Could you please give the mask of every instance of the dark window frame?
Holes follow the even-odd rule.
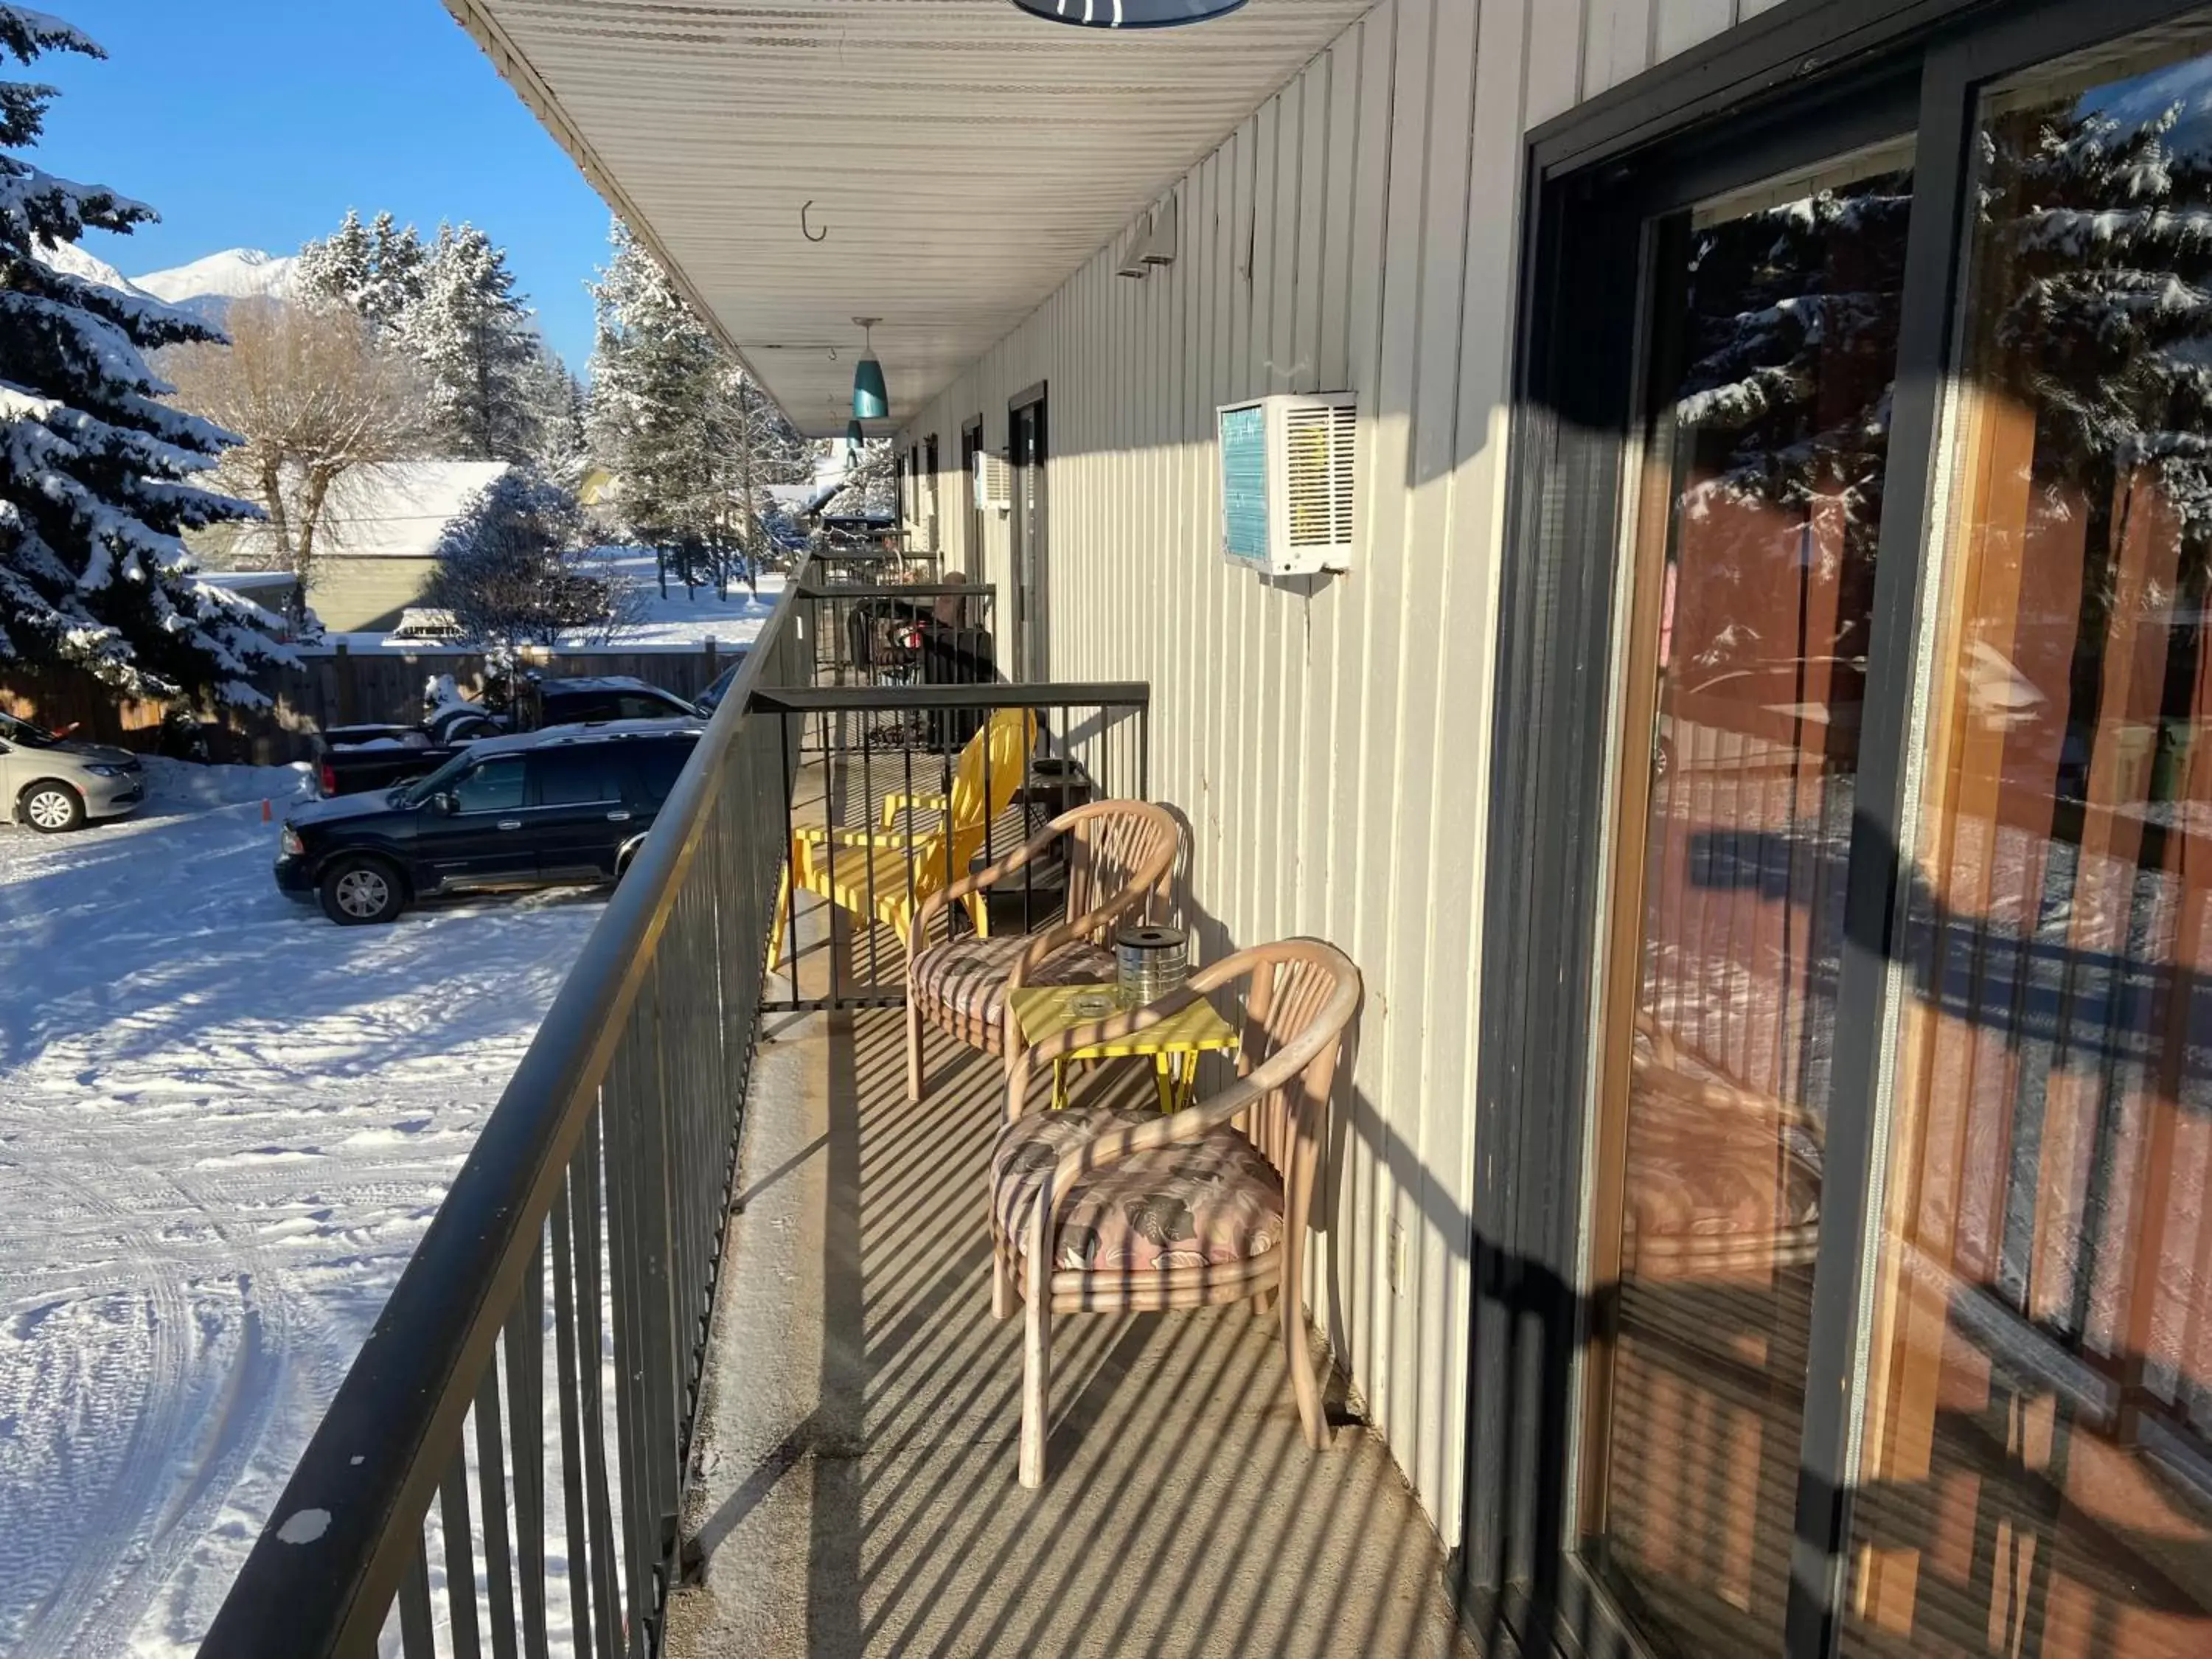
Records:
[[[939,551],[939,437],[933,431],[924,438],[921,451],[925,475],[927,480],[927,551],[934,555]]]
[[[1917,136],[1915,197],[1848,890],[1838,1030],[1885,1030],[1911,714],[1929,550],[1923,538],[1934,483],[1958,279],[1967,157],[1981,84],[2081,47],[2205,9],[2191,0],[1794,0],[1536,129],[1528,138],[1512,429],[1498,652],[1490,822],[1516,826],[1489,854],[1482,949],[1464,1513],[1454,1566],[1463,1620],[1494,1650],[1632,1655],[1647,1651],[1574,1553],[1580,1348],[1591,1303],[1580,1255],[1596,954],[1602,945],[1613,628],[1625,464],[1632,441],[1642,280],[1625,304],[1624,261],[1640,276],[1651,214],[1793,164],[1793,143],[1832,151],[1875,98],[1909,84]],[[1828,1659],[1838,1648],[1856,1458],[1856,1356],[1871,1318],[1863,1281],[1878,1247],[1870,1195],[1879,1177],[1881,1054],[1872,1041],[1837,1044],[1785,1638],[1790,1659]]]
[[[531,786],[526,755],[519,752],[489,756],[455,778],[452,792],[456,804],[455,817],[522,811],[528,803]],[[516,800],[507,805],[471,806],[466,802],[462,791],[471,781],[498,766],[513,763],[520,783]]]
[[[975,479],[976,461],[984,453],[984,421],[980,412],[961,425],[962,485],[968,539],[962,553],[966,569],[971,572],[979,568],[984,537],[984,510],[977,502]]]

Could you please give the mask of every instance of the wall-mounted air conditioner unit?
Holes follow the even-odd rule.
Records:
[[[1353,544],[1357,425],[1356,393],[1345,392],[1272,396],[1217,409],[1217,427],[1222,495],[1221,546],[1224,558],[1269,575],[1297,575],[1351,568]]]
[[[1012,501],[1011,466],[1004,455],[980,450],[975,456],[973,484],[975,506],[980,510],[1009,511]]]

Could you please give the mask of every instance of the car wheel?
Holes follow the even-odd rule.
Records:
[[[81,829],[88,819],[82,797],[68,784],[51,780],[32,784],[21,799],[23,816],[33,829],[48,835]]]
[[[340,926],[355,926],[391,922],[403,911],[407,902],[404,888],[396,872],[382,860],[371,858],[341,859],[323,875],[319,888],[321,904],[328,918]]]

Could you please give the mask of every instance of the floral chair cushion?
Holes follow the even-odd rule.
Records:
[[[1285,1196],[1278,1173],[1240,1131],[1224,1125],[1194,1139],[1136,1154],[1098,1170],[1079,1182],[1063,1208],[1053,1258],[1055,1269],[1137,1272],[1241,1262],[1273,1249],[1284,1236]],[[991,1169],[993,1206],[1000,1227],[1026,1253],[1028,1218],[1043,1179],[1062,1154],[1097,1132],[1121,1124],[1158,1121],[1156,1109],[1133,1107],[1077,1109],[1027,1114],[1003,1127],[994,1147]]]
[[[1007,975],[1031,938],[1020,934],[997,934],[986,938],[970,934],[954,938],[926,949],[915,963],[915,977],[920,994],[953,1011],[995,1027],[1000,1018]],[[1116,967],[1110,952],[1088,940],[1073,942],[1029,971],[1027,983],[1041,986],[1106,982],[1114,980]]]

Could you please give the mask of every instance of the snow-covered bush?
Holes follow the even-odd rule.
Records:
[[[616,599],[607,582],[580,568],[573,556],[582,539],[583,512],[573,494],[520,468],[509,470],[485,489],[447,529],[434,552],[438,564],[424,595],[424,605],[449,610],[471,639],[488,644],[553,644],[564,631],[605,624]]]
[[[52,269],[38,257],[39,246],[75,243],[88,227],[123,232],[155,217],[152,209],[106,188],[59,179],[14,153],[39,141],[51,88],[0,82],[0,662],[82,667],[130,696],[170,696],[191,690],[235,703],[266,701],[249,683],[258,665],[291,655],[263,631],[272,620],[244,599],[198,580],[179,532],[252,514],[252,507],[191,483],[233,440],[217,426],[161,402],[170,388],[151,373],[143,353],[157,346],[221,337],[178,311]],[[104,56],[94,41],[58,18],[0,3],[0,52],[26,64],[50,50]]]

